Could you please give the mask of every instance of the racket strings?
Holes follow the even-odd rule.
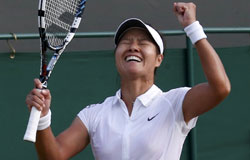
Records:
[[[47,0],[46,2],[45,11],[46,9],[45,16],[45,22],[46,36],[49,44],[53,46],[59,46],[63,45],[65,37],[70,30],[74,20],[74,18],[78,10],[81,0]]]

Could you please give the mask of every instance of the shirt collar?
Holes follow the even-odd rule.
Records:
[[[156,85],[152,85],[152,87],[147,91],[143,94],[136,98],[146,107],[148,107],[152,101],[156,98],[162,93],[161,89],[159,89]]]
[[[152,101],[162,93],[162,90],[157,87],[157,86],[153,84],[145,93],[137,97],[137,99],[144,105],[142,106],[148,107]],[[120,98],[121,100],[121,90],[119,89],[116,93],[115,98],[113,102],[114,105]]]
[[[121,101],[121,90],[119,89],[116,93],[113,100],[113,105],[119,101],[120,99]]]

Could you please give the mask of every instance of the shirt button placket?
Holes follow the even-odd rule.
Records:
[[[130,140],[129,136],[130,130],[130,117],[128,116],[126,120],[126,122],[123,135],[122,150],[122,160],[129,160],[130,155],[129,151],[130,147],[129,148],[130,144]]]

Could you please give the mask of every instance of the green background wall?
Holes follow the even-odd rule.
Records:
[[[216,49],[224,64],[232,85],[232,90],[230,95],[215,109],[199,117],[196,129],[197,133],[197,155],[199,160],[250,160],[250,106],[249,102],[250,78],[250,46],[245,47],[227,48],[220,48]],[[86,51],[84,52],[67,52],[63,54],[55,69],[49,82],[49,86],[52,96],[52,127],[56,135],[69,126],[76,115],[82,108],[89,104],[101,102],[108,96],[114,95],[119,86],[119,77],[116,71],[114,62],[113,51]],[[22,141],[28,119],[29,113],[25,104],[25,98],[27,94],[33,87],[33,79],[38,77],[40,61],[39,53],[17,53],[15,59],[9,59],[9,53],[0,53],[0,143],[0,151],[1,159],[37,159],[36,152],[33,144]],[[163,62],[157,73],[156,84],[164,91],[174,88],[187,85],[186,49],[168,49]],[[195,84],[205,81],[199,60],[196,54],[194,54],[194,74]],[[92,153],[89,146],[87,149],[71,159],[77,160],[80,159],[93,159]],[[185,143],[181,160],[188,160],[188,145]]]

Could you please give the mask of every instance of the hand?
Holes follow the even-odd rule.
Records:
[[[179,3],[174,3],[174,9],[173,7],[174,12],[178,19],[178,20],[183,27],[185,27],[191,24],[196,21],[196,5],[193,3],[187,3],[177,2]]]
[[[34,82],[34,89],[32,89],[30,93],[27,95],[26,100],[27,107],[28,107],[30,111],[33,106],[37,108],[38,110],[42,111],[41,116],[41,117],[45,116],[48,112],[50,107],[51,101],[51,95],[49,90],[47,89],[42,89],[42,84],[39,79],[35,79]]]

